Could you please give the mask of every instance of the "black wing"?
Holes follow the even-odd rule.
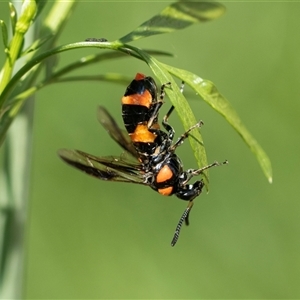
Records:
[[[120,129],[120,128],[116,122],[110,114],[103,106],[99,106],[98,108],[97,115],[99,121],[103,126],[115,142],[116,142],[125,150],[129,152],[132,156],[137,158],[139,156],[138,155],[127,132],[124,130]]]
[[[65,162],[74,167],[82,171],[99,179],[113,181],[122,182],[137,183],[135,184],[149,185],[144,182],[144,178],[141,165],[137,163],[133,163],[124,159],[121,157],[110,156],[106,157],[97,157],[81,151],[77,150],[59,149],[58,154]]]

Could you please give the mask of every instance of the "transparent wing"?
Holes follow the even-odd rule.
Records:
[[[121,129],[118,125],[114,119],[110,114],[103,106],[99,106],[98,108],[97,115],[99,121],[109,134],[115,142],[117,142],[122,148],[128,152],[134,157],[138,158],[138,155],[133,145],[127,132],[126,131]]]
[[[97,157],[84,152],[78,150],[60,149],[57,154],[68,164],[90,175],[102,180],[106,180],[120,182],[137,183],[135,184],[149,185],[144,182],[143,172],[140,164],[131,162],[126,160],[121,157],[110,156],[106,157]]]

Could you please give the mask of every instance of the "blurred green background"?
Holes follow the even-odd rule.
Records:
[[[202,130],[209,161],[229,159],[229,166],[210,170],[210,193],[201,195],[196,201],[191,216],[191,226],[183,228],[178,244],[173,249],[170,244],[177,222],[187,204],[174,197],[163,197],[146,187],[106,182],[94,179],[64,164],[55,154],[58,148],[80,149],[95,155],[118,155],[123,151],[112,141],[96,119],[96,105],[105,105],[121,125],[120,100],[126,86],[104,83],[73,83],[49,86],[37,94],[34,133],[34,145],[25,288],[26,297],[35,299],[52,298],[129,298],[300,298],[300,260],[299,189],[299,121],[300,103],[299,99],[300,65],[299,19],[300,3],[284,3],[266,2],[238,3],[224,2],[228,12],[218,20],[195,26],[167,35],[154,36],[134,43],[139,47],[169,51],[176,54],[175,58],[156,57],[167,63],[193,72],[214,82],[220,91],[233,105],[248,128],[271,158],[275,180],[272,185],[268,183],[253,155],[226,121],[186,88],[185,92],[191,99],[190,103],[197,118],[206,123]],[[81,41],[88,37],[102,37],[113,40],[124,35],[165,7],[167,2],[80,2],[59,40],[59,44]],[[107,72],[117,72],[133,77],[137,71],[151,75],[149,68],[141,61],[128,57],[80,70],[79,74],[103,74]],[[61,66],[100,50],[86,49],[64,53],[58,58]],[[197,167],[188,142],[177,150],[186,168]],[[175,113],[171,119],[178,135],[184,132]],[[169,107],[168,99],[161,115]]]

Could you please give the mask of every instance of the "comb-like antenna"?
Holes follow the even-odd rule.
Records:
[[[190,201],[187,207],[181,217],[176,227],[176,229],[173,238],[171,242],[171,246],[174,247],[178,240],[181,228],[184,221],[185,221],[187,225],[189,224],[188,217],[191,209],[193,205],[193,201]]]

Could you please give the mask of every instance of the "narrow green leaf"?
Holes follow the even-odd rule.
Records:
[[[72,82],[77,81],[82,82],[86,81],[90,82],[94,81],[99,82],[107,82],[125,85],[132,80],[132,77],[121,75],[123,74],[113,73],[105,73],[107,74],[99,75],[94,75],[70,76],[56,79],[54,82],[60,83],[67,82]]]
[[[53,75],[56,78],[63,76],[63,75],[71,72],[72,71],[77,70],[80,68],[88,66],[95,63],[110,60],[114,60],[120,58],[128,58],[128,55],[124,55],[124,53],[120,52],[107,52],[103,53],[100,53],[82,57],[79,60],[72,63],[55,72]],[[163,51],[149,50],[143,50],[152,55],[173,56],[171,53]],[[132,52],[132,56],[136,56],[134,52]],[[139,58],[141,57],[136,57]]]
[[[17,17],[18,18],[16,9],[12,3],[10,2],[9,1],[10,16],[12,31],[12,35],[16,34],[15,33],[15,29],[17,21]]]
[[[8,34],[7,27],[4,21],[2,20],[0,20],[0,24],[2,31],[2,36],[3,42],[5,49],[8,49]]]
[[[184,81],[195,90],[196,93],[208,104],[223,116],[228,122],[237,132],[242,138],[249,147],[250,149],[255,155],[265,175],[270,183],[272,183],[272,170],[271,163],[267,155],[258,143],[249,132],[244,125],[236,112],[232,107],[226,98],[221,95],[213,83],[207,80],[205,80],[194,74],[190,72],[172,67],[173,66],[164,65],[165,68],[172,74]]]
[[[202,22],[213,20],[221,16],[225,12],[225,8],[222,4],[214,2],[175,2],[164,9],[160,14],[156,15],[150,19],[139,26],[138,28],[121,38],[119,41],[123,43],[127,43],[142,38],[153,35],[172,32],[176,30],[183,29],[187,27],[197,23]]]

